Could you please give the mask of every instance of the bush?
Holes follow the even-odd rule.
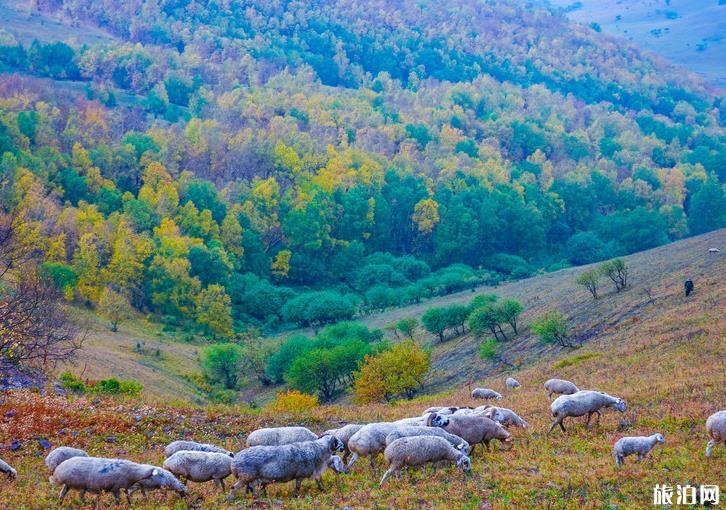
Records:
[[[277,393],[275,399],[266,406],[266,410],[273,414],[292,413],[294,414],[307,412],[319,406],[319,400],[317,396],[304,393],[294,390],[287,390],[289,391]]]
[[[488,360],[492,359],[496,356],[497,352],[497,342],[494,338],[489,338],[480,344],[479,350],[480,358]]]
[[[534,321],[531,326],[533,333],[539,336],[541,341],[549,344],[556,343],[564,347],[571,347],[572,345],[569,336],[569,328],[563,315],[559,312],[548,312]]]
[[[361,403],[388,401],[397,396],[401,395],[408,399],[412,398],[415,392],[423,386],[424,378],[430,367],[430,353],[422,349],[412,340],[408,340],[395,345],[391,349],[372,356],[367,356],[359,371],[355,375],[355,388],[356,400]]]
[[[211,345],[203,349],[202,354],[202,364],[205,375],[212,383],[220,384],[226,389],[236,389],[237,386],[240,364],[244,351],[242,347],[236,344],[228,343]]]
[[[621,259],[613,259],[602,264],[599,268],[600,272],[614,283],[617,293],[623,290],[627,287],[629,270],[625,262]]]
[[[86,392],[86,386],[81,379],[76,376],[70,372],[67,371],[62,373],[59,377],[59,381],[62,388],[72,392],[82,394]]]

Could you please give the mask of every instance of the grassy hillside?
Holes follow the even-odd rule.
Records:
[[[696,72],[712,83],[722,88],[726,85],[726,42],[724,38],[724,17],[726,5],[715,0],[644,0],[624,2],[620,1],[586,0],[581,1],[565,0],[551,0],[551,4],[566,9],[570,19],[587,24],[594,22],[599,24],[604,31],[627,39],[639,46],[650,50],[686,68]]]
[[[682,281],[687,277],[693,278],[698,294],[712,292],[706,281],[726,272],[726,262],[722,254],[708,254],[708,247],[726,247],[726,230],[720,230],[624,258],[631,269],[631,288],[617,295],[605,284],[600,301],[594,302],[585,289],[574,284],[575,277],[590,266],[567,269],[491,288],[481,287],[475,293],[492,292],[503,298],[516,298],[524,304],[523,327],[517,338],[501,345],[501,353],[511,363],[525,367],[542,358],[549,359],[560,354],[560,348],[541,345],[526,326],[534,317],[550,310],[559,310],[566,315],[576,333],[585,343],[604,346],[615,340],[621,332],[643,317],[667,312],[683,302]],[[93,380],[111,376],[136,379],[144,385],[146,397],[152,400],[167,399],[195,402],[206,398],[188,378],[200,372],[199,357],[200,345],[181,341],[178,336],[163,331],[159,325],[140,320],[122,324],[118,333],[111,333],[104,322],[93,320],[90,331],[78,361],[68,368]],[[425,390],[431,392],[484,377],[502,374],[514,369],[493,362],[480,360],[478,355],[479,339],[467,334],[439,344],[432,335],[425,338],[433,347],[433,372]],[[443,306],[457,302],[466,303],[476,295],[468,291],[426,301],[418,305],[401,308],[360,318],[370,328],[381,328],[404,317],[419,317],[430,307]],[[260,403],[271,399],[276,389],[255,386],[243,393],[243,399]],[[644,291],[649,287],[654,300],[652,304]],[[142,344],[142,352],[136,351],[137,342]]]
[[[596,307],[567,284],[575,270],[548,275],[498,289],[505,295],[529,295],[534,303],[554,298],[585,329],[601,325],[603,330],[577,351],[551,352],[538,361],[514,373],[524,387],[506,394],[502,404],[519,412],[530,424],[529,433],[515,431],[516,441],[511,451],[474,452],[474,474],[466,478],[450,467],[412,471],[381,490],[376,484],[383,470],[373,473],[366,462],[360,462],[347,476],[324,475],[327,491],[322,494],[308,481],[300,498],[291,498],[291,484],[271,486],[268,498],[253,503],[248,496],[229,507],[220,493],[209,484],[191,486],[191,500],[195,508],[410,508],[599,508],[638,509],[651,507],[654,484],[723,484],[726,450],[719,446],[707,462],[703,455],[706,439],[705,418],[726,405],[726,374],[722,368],[726,354],[726,292],[723,254],[709,255],[705,250],[712,245],[723,247],[724,231],[630,257],[634,286],[622,295],[605,297]],[[301,416],[270,415],[241,408],[156,407],[111,401],[89,401],[11,392],[0,402],[0,444],[21,440],[21,448],[15,452],[3,451],[2,457],[18,469],[20,477],[11,488],[2,480],[0,507],[26,509],[54,508],[57,489],[48,485],[37,440],[44,437],[54,444],[74,444],[98,455],[117,455],[160,464],[163,444],[185,436],[219,443],[239,450],[246,433],[261,425],[304,423],[319,432],[342,421],[370,421],[415,415],[433,404],[474,405],[468,387],[451,385],[449,391],[396,405],[326,406]],[[629,407],[624,414],[606,410],[599,425],[587,431],[580,420],[569,424],[568,432],[545,435],[549,422],[549,404],[541,383],[554,375],[572,380],[582,388],[596,388],[624,398]],[[612,444],[623,435],[638,435],[659,431],[666,437],[666,444],[656,449],[650,459],[638,464],[626,460],[626,467],[616,470],[610,454]],[[133,506],[140,509],[186,507],[172,496],[156,495]],[[504,391],[503,374],[475,379],[474,383]],[[681,281],[686,274],[694,279],[697,291],[687,299],[682,296]],[[648,278],[652,285],[655,304],[646,304],[640,290]],[[436,350],[437,365],[454,373],[442,350]],[[392,314],[369,319],[380,324],[392,318]],[[535,352],[518,347],[526,359]],[[445,349],[451,353],[457,344],[449,344]],[[458,345],[474,344],[462,338]]]

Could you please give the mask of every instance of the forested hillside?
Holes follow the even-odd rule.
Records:
[[[129,305],[171,324],[223,339],[252,325],[271,331],[286,326],[317,326],[467,288],[645,249],[725,225],[726,138],[723,130],[722,101],[682,70],[660,64],[590,28],[572,24],[559,13],[511,2],[123,2],[78,1],[7,4],[20,19],[46,27],[40,40],[29,40],[9,23],[0,31],[0,172],[4,208],[40,259],[40,272],[69,300],[118,318]],[[65,40],[61,25],[90,26],[104,37]]]

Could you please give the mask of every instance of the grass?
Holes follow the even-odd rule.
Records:
[[[524,365],[513,374],[524,385],[520,390],[504,391],[504,372],[476,379],[476,384],[502,390],[506,397],[500,404],[515,410],[531,424],[528,432],[515,429],[515,446],[509,451],[477,449],[473,456],[473,473],[466,477],[451,466],[411,470],[382,489],[378,487],[383,459],[374,473],[366,461],[358,463],[348,475],[325,474],[326,491],[322,493],[308,480],[299,498],[292,498],[292,483],[269,486],[269,497],[254,501],[248,496],[239,498],[231,506],[212,484],[191,484],[191,508],[434,508],[651,509],[654,484],[722,484],[726,462],[726,447],[717,446],[711,459],[705,460],[705,418],[726,405],[726,342],[726,292],[723,259],[710,260],[702,257],[701,248],[724,238],[720,233],[680,246],[668,258],[666,248],[643,255],[652,265],[666,264],[674,271],[655,283],[654,304],[643,304],[636,287],[594,303],[572,296],[572,307],[592,310],[591,317],[576,315],[588,329],[599,322],[609,326],[587,342],[584,352],[546,351],[542,359]],[[3,396],[0,406],[0,444],[22,441],[19,451],[4,450],[1,456],[19,471],[19,479],[11,484],[0,480],[0,508],[29,509],[57,508],[57,488],[48,484],[38,439],[81,447],[95,455],[118,456],[160,465],[163,446],[174,439],[190,438],[219,444],[239,451],[248,432],[262,426],[303,424],[318,432],[342,422],[368,422],[417,415],[431,405],[477,405],[469,396],[469,384],[451,384],[443,392],[389,405],[331,405],[293,416],[276,415],[241,407],[152,404],[112,399],[64,398],[17,391]],[[598,389],[624,398],[629,408],[622,414],[606,409],[598,426],[586,431],[582,419],[565,421],[568,431],[546,434],[550,421],[549,403],[542,382],[553,376],[571,380],[582,388]],[[640,464],[628,458],[624,467],[617,470],[611,456],[612,444],[623,435],[638,435],[662,432],[667,441]],[[139,510],[187,508],[187,504],[172,495],[157,494],[133,504]],[[697,291],[686,300],[679,287],[685,273],[693,276]],[[635,286],[647,270],[633,261]],[[75,494],[70,501],[74,508],[92,508],[92,504],[81,507]],[[543,277],[555,282],[563,277],[548,274]],[[101,501],[107,505],[113,500],[106,494]]]

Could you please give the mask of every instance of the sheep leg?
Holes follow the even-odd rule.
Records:
[[[384,474],[378,486],[382,486],[383,484],[390,475],[394,473],[396,470],[395,466],[390,466],[389,468]]]
[[[235,483],[234,483],[227,498],[228,502],[232,502],[236,494],[241,487],[244,482],[242,481],[244,480],[239,480]],[[248,483],[246,488],[248,492],[252,492],[252,488]]]
[[[319,478],[315,479],[315,480],[318,487],[321,491],[324,491],[324,487],[321,479]]]
[[[354,463],[358,460],[359,456],[360,455],[356,452],[352,454],[350,461],[345,468],[350,469]]]
[[[346,450],[343,455],[342,459],[344,464],[348,463],[347,462],[351,452],[350,451],[346,449]]]
[[[599,410],[596,410],[593,412],[597,414],[597,424],[599,427],[600,417],[601,419],[601,414]]]
[[[590,421],[592,414],[592,412],[588,412],[585,426],[587,427],[585,428],[589,430]]]
[[[300,489],[302,482],[302,480],[298,478],[295,481],[294,496],[297,497],[299,496]]]
[[[62,503],[68,491],[69,490],[68,485],[64,485],[60,493],[59,498],[59,503]]]
[[[562,430],[565,431],[565,429],[562,423],[563,419],[557,418],[553,421],[553,422],[550,429],[549,428],[548,434],[550,434],[554,429],[558,424]]]
[[[715,446],[716,442],[714,439],[712,439],[708,441],[705,454],[707,456],[705,457],[710,457],[712,452],[713,447]]]
[[[623,462],[623,457],[620,455],[616,455],[615,458],[616,465],[621,466],[622,466]]]
[[[489,441],[484,441],[483,443],[485,446],[488,453],[490,450],[490,448]]]
[[[219,487],[220,487],[223,492],[225,491],[225,488],[223,479],[217,479],[214,479],[214,483]]]
[[[376,470],[375,455],[371,455],[369,456],[371,469],[374,471]]]
[[[117,505],[119,505],[121,501],[120,491],[118,489],[114,489],[112,492],[114,496],[116,506]]]

